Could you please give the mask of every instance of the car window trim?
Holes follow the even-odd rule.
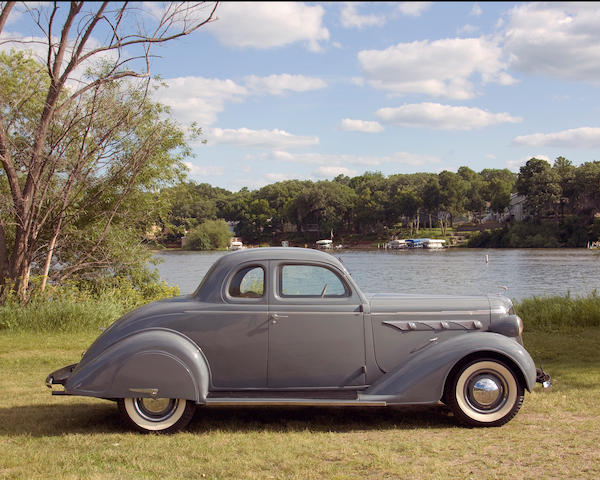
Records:
[[[266,304],[268,296],[268,270],[267,265],[259,262],[249,262],[241,265],[237,265],[237,268],[231,270],[226,279],[223,290],[223,298],[227,303],[258,304]],[[248,297],[237,297],[230,295],[229,291],[233,278],[241,271],[252,267],[257,268],[261,268],[263,272],[263,292],[262,296],[254,298]]]
[[[305,299],[319,299],[324,301],[339,300],[351,298],[353,295],[353,291],[341,273],[329,265],[311,262],[297,262],[292,261],[288,262],[280,262],[277,267],[276,297],[282,300]],[[289,295],[283,294],[282,281],[283,283],[283,266],[309,266],[327,269],[338,278],[345,290],[345,294],[341,295],[326,295],[322,297],[319,295]]]

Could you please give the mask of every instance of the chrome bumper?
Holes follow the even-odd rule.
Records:
[[[544,371],[542,367],[536,369],[536,381],[537,383],[541,383],[544,389],[548,388],[552,386],[552,380],[550,375]]]
[[[73,364],[62,368],[53,372],[48,375],[45,381],[47,387],[52,389],[53,385],[60,385],[64,386],[71,375],[77,364]],[[64,391],[56,390],[52,390],[52,395],[65,395],[68,394]]]

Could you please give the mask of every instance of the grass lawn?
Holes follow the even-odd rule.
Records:
[[[0,331],[0,479],[25,478],[97,479],[114,478],[161,478],[312,479],[323,478],[412,479],[437,478],[441,479],[600,478],[600,327],[566,333],[526,333],[525,342],[536,361],[552,374],[555,387],[544,393],[538,385],[533,393],[526,396],[523,408],[516,418],[502,428],[472,429],[458,427],[442,407],[401,409],[335,408],[247,408],[199,409],[186,432],[169,436],[137,434],[129,431],[121,424],[116,405],[112,402],[76,397],[52,397],[43,381],[50,371],[77,361],[97,333],[47,334]]]

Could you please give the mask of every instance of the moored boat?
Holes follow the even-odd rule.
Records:
[[[423,243],[423,248],[430,249],[441,249],[445,248],[445,245],[446,241],[441,239],[425,239]]]
[[[332,248],[332,244],[333,244],[332,240],[328,239],[323,239],[325,240],[319,240],[316,242],[316,246],[320,249],[328,249]]]

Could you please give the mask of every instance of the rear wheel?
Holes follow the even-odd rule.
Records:
[[[518,378],[509,366],[496,359],[477,359],[461,367],[449,382],[445,394],[445,399],[459,421],[467,426],[486,427],[500,426],[511,420],[518,412],[523,402],[524,390]]]
[[[195,411],[195,406],[194,402],[183,399],[124,398],[118,400],[119,411],[126,422],[137,430],[144,432],[173,433],[186,427],[192,418]]]

